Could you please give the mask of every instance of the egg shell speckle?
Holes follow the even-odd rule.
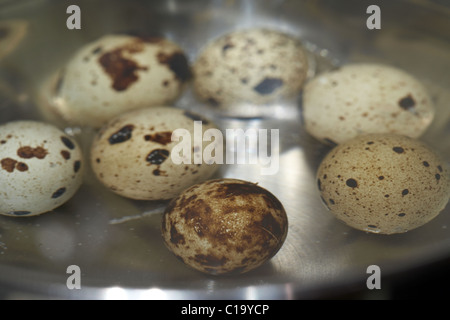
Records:
[[[194,79],[194,90],[199,98],[215,108],[230,108],[244,104],[269,104],[285,99],[293,98],[299,94],[307,77],[308,69],[308,60],[307,55],[300,42],[292,36],[274,30],[262,29],[249,29],[232,32],[222,36],[210,42],[202,49],[193,65]]]
[[[315,77],[305,85],[303,96],[303,117],[306,130],[317,139],[328,144],[339,144],[360,134],[369,133],[389,133],[400,134],[415,138],[420,137],[433,121],[435,112],[432,100],[423,84],[411,75],[402,70],[387,65],[364,63],[347,64],[339,69],[323,73]]]
[[[0,214],[11,216],[33,216],[50,211],[60,206],[72,198],[82,183],[84,169],[82,152],[76,141],[54,126],[44,123],[33,121],[15,121],[0,126]]]
[[[177,100],[185,88],[192,75],[188,61],[182,48],[173,42],[164,38],[154,37],[141,37],[117,34],[104,36],[84,46],[76,53],[65,67],[61,69],[52,89],[54,93],[49,104],[42,107],[44,114],[54,115],[72,125],[80,125],[98,128],[114,117],[124,112],[145,107],[170,104]]]
[[[204,141],[196,141],[194,133],[194,121],[201,121],[202,129],[200,139],[210,129],[218,129],[208,120],[185,110],[165,106],[140,109],[128,112],[113,119],[99,131],[93,142],[91,149],[91,165],[98,179],[107,187],[114,192],[125,197],[138,200],[162,200],[171,199],[187,187],[210,178],[220,166],[216,163],[204,158],[201,164],[196,164],[193,158],[204,152],[205,146],[215,146],[216,142]],[[186,155],[185,163],[178,164],[172,161],[172,149],[183,142],[184,137],[176,135],[176,139],[172,140],[172,133],[178,129],[183,129],[190,134],[191,152],[190,158]]]
[[[210,180],[187,189],[178,197],[171,201],[164,214],[162,224],[162,235],[166,245],[176,256],[189,266],[204,273],[216,275],[245,273],[258,267],[275,255],[282,246],[286,238],[288,230],[288,222],[286,213],[282,205],[276,197],[268,191],[250,182],[233,179]]]
[[[371,134],[359,136],[339,145],[331,150],[321,163],[317,173],[317,184],[322,200],[329,210],[338,218],[354,228],[365,231],[384,234],[402,233],[420,227],[434,218],[444,209],[448,201],[450,192],[449,172],[446,163],[432,150],[422,142],[405,136],[390,134]]]

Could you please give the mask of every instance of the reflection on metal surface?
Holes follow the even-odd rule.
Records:
[[[26,35],[28,27],[27,21],[21,20],[4,20],[0,22],[0,61],[8,55],[14,52]]]
[[[402,235],[382,236],[353,230],[334,219],[321,202],[316,189],[315,172],[320,161],[329,150],[305,133],[301,121],[301,96],[291,105],[282,104],[263,112],[255,108],[252,119],[225,117],[198,103],[188,89],[176,106],[194,110],[214,119],[221,129],[233,128],[278,129],[280,134],[279,149],[279,172],[275,175],[261,175],[260,165],[225,165],[216,176],[245,179],[265,187],[279,198],[288,213],[289,231],[285,244],[273,259],[256,270],[238,277],[213,277],[204,275],[188,268],[165,248],[160,235],[161,211],[168,203],[131,201],[112,194],[98,183],[88,169],[84,185],[71,201],[54,212],[28,219],[12,219],[0,216],[0,294],[9,298],[24,296],[102,299],[286,299],[323,297],[330,292],[344,292],[350,286],[365,287],[367,265],[379,265],[383,274],[397,274],[449,256],[450,237],[446,226],[450,225],[449,207],[437,218],[421,228]],[[265,26],[288,32],[302,38],[312,58],[312,75],[351,61],[385,62],[405,69],[420,78],[431,90],[439,115],[423,139],[450,159],[450,113],[448,91],[450,84],[449,40],[450,20],[447,12],[415,5],[418,1],[390,1],[382,6],[382,29],[373,33],[365,27],[367,1],[351,0],[340,1],[322,0],[314,1],[278,0],[268,1],[184,0],[152,1],[76,1],[82,10],[83,30],[70,31],[65,28],[65,2],[14,1],[1,8],[0,21],[18,16],[33,25],[27,37],[0,68],[0,83],[6,83],[8,90],[0,90],[0,123],[25,117],[37,118],[36,105],[42,96],[42,85],[83,44],[109,32],[136,30],[150,30],[167,35],[184,47],[193,61],[205,42],[226,32],[247,26]],[[82,273],[82,290],[68,290],[66,286],[66,267],[73,264],[80,266]],[[73,128],[72,132],[80,142],[87,156],[93,132],[84,128]],[[409,13],[405,18],[405,5]]]

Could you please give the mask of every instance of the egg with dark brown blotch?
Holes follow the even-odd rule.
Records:
[[[212,107],[219,109],[231,109],[237,112],[245,112],[239,108],[245,105],[255,105],[272,104],[297,97],[303,86],[308,75],[308,56],[301,42],[291,35],[275,30],[254,28],[250,29],[234,31],[223,35],[209,42],[200,52],[193,66],[194,79],[193,83],[194,91],[198,97]]]
[[[241,180],[231,179],[210,180],[187,189],[169,204],[164,214],[162,224],[162,235],[165,243],[172,252],[187,265],[204,273],[216,275],[229,274],[241,274],[257,268],[274,256],[282,246],[286,238],[288,230],[288,219],[282,204],[274,195],[265,189],[253,183]]]
[[[162,37],[146,37],[123,34],[109,34],[84,45],[73,56],[45,85],[42,94],[41,110],[47,118],[62,120],[70,125],[87,126],[98,128],[114,117],[128,111],[146,107],[172,104],[179,98],[191,77],[191,72],[188,60],[182,48],[174,42]]]
[[[432,149],[422,142],[405,136],[389,134],[370,134],[359,136],[339,145],[331,150],[322,161],[317,172],[317,184],[322,201],[335,216],[353,228],[373,233],[388,234],[403,233],[422,226],[433,219],[444,209],[448,202],[450,193],[449,171],[445,161]]]
[[[217,171],[219,165],[205,152],[205,148],[220,146],[220,142],[208,138],[211,130],[218,130],[212,122],[189,111],[172,107],[163,107],[146,108],[130,111],[112,119],[99,131],[92,144],[90,157],[93,170],[99,181],[113,192],[127,198],[138,200],[165,200],[173,198],[186,188],[209,178]]]
[[[0,126],[0,214],[15,217],[27,217],[42,214],[56,209],[71,199],[80,187],[83,181],[84,164],[82,151],[76,141],[58,128],[43,122],[26,120],[9,122]]]

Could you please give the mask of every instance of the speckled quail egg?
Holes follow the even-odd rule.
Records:
[[[323,201],[335,216],[352,227],[369,232],[385,234],[403,233],[421,226],[433,219],[443,210],[448,201],[450,193],[449,171],[445,163],[436,152],[419,140],[396,134],[368,134],[359,136],[339,145],[330,151],[323,160],[318,170],[317,177],[318,186]]]
[[[209,178],[218,169],[218,165],[206,148],[212,148],[216,151],[216,143],[220,148],[220,141],[207,141],[207,137],[211,130],[218,130],[210,121],[186,110],[163,106],[134,110],[121,115],[113,119],[103,127],[93,141],[91,152],[91,161],[94,172],[100,181],[107,187],[116,193],[125,197],[138,200],[164,200],[173,198],[186,188]]]
[[[288,230],[288,221],[286,213],[280,201],[270,192],[256,184],[247,181],[232,179],[218,179],[204,182],[191,187],[170,202],[163,215],[162,228],[162,236],[167,247],[188,266],[205,273],[216,275],[245,273],[258,267],[273,257],[282,246],[286,238]]]
[[[338,69],[320,74],[306,84],[303,93],[303,117],[306,130],[314,137],[328,144],[338,144],[363,133],[389,133],[400,134],[415,138],[420,137],[430,125],[434,117],[434,107],[430,97],[424,85],[411,75],[404,71],[389,65],[365,63],[356,63],[346,65]]]
[[[54,126],[45,123],[33,121],[14,121],[0,126],[0,214],[11,216],[35,216],[52,210],[67,202],[76,193],[83,181],[83,155],[76,141]]]
[[[65,120],[69,125],[89,126],[98,128],[112,118],[126,111],[145,107],[172,104],[181,94],[191,76],[191,72],[188,60],[180,46],[164,38],[158,37],[142,37],[118,34],[104,36],[82,47],[59,73],[53,81],[50,93],[46,93],[49,103],[42,103],[41,109],[46,116]]]
[[[270,104],[285,99],[290,99],[298,95],[308,75],[308,56],[300,41],[292,36],[278,31],[265,29],[248,29],[231,32],[211,41],[202,49],[193,65],[194,78],[193,85],[197,96],[211,106],[218,108],[237,108],[247,104]]]

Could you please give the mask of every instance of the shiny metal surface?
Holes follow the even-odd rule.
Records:
[[[257,165],[225,165],[217,175],[255,181],[276,195],[285,206],[290,224],[287,240],[277,255],[262,267],[245,275],[229,277],[214,277],[201,274],[185,266],[165,248],[160,235],[160,219],[166,203],[131,201],[112,194],[98,183],[88,170],[84,185],[71,201],[51,213],[24,219],[0,218],[0,297],[8,299],[24,298],[143,299],[278,299],[319,298],[334,293],[345,293],[351,287],[365,287],[368,265],[379,265],[383,275],[395,275],[450,256],[450,206],[427,225],[405,234],[388,236],[369,234],[351,229],[334,219],[322,204],[317,192],[314,175],[319,162],[328,150],[304,132],[301,123],[301,96],[298,106],[277,106],[272,118],[236,119],[221,116],[203,106],[188,91],[176,104],[180,107],[200,111],[215,119],[221,128],[263,128],[280,130],[280,170],[276,176],[261,175]],[[291,33],[301,38],[314,58],[315,73],[352,61],[379,61],[403,68],[421,79],[429,89],[436,104],[438,116],[430,129],[422,139],[440,151],[450,162],[450,58],[450,8],[445,1],[337,1],[327,0],[305,1],[283,0],[251,1],[226,0],[196,1],[169,0],[165,1],[71,1],[80,6],[82,15],[82,30],[66,29],[66,2],[58,1],[34,0],[30,1],[0,1],[0,20],[20,20],[27,24],[27,33],[14,50],[0,61],[0,123],[16,119],[40,119],[36,109],[44,82],[81,45],[106,33],[134,30],[159,32],[177,41],[187,52],[192,60],[203,45],[212,38],[231,30],[253,26],[266,26]],[[369,31],[366,27],[366,8],[372,4],[379,4],[382,11],[382,29]],[[66,285],[67,277],[66,268],[77,264],[81,270],[81,290],[69,290]],[[82,128],[65,128],[69,133],[74,134],[87,153],[93,131]]]

